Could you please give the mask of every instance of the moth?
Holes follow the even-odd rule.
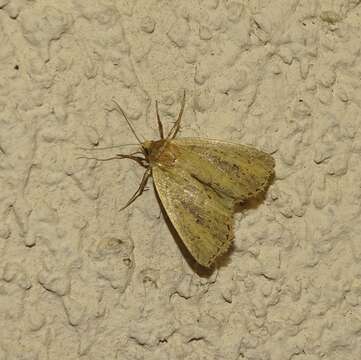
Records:
[[[190,253],[199,264],[205,267],[211,267],[219,256],[227,251],[234,237],[233,226],[233,217],[236,205],[258,195],[265,190],[274,173],[274,159],[268,154],[252,147],[224,141],[199,138],[177,138],[185,105],[185,94],[184,92],[181,108],[177,119],[165,137],[156,100],[156,113],[160,139],[143,141],[140,140],[122,108],[114,101],[118,110],[124,117],[130,129],[139,143],[139,151],[129,154],[120,154],[105,160],[116,159],[130,159],[135,161],[146,169],[138,189],[122,209],[127,207],[137,199],[145,190],[148,180],[152,176],[154,185],[162,205],[176,231]]]

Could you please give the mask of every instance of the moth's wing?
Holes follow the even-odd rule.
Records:
[[[152,169],[153,178],[158,195],[167,214],[178,234],[191,254],[196,260],[200,264],[206,267],[211,266],[217,256],[227,251],[233,238],[233,223],[234,201],[228,197],[223,197],[209,187],[205,186],[193,177],[188,172],[183,170],[181,166],[169,167],[154,166]]]
[[[216,140],[197,138],[181,138],[173,140],[169,149],[177,154],[177,164],[181,164],[184,170],[203,183],[212,188],[224,196],[228,196],[232,198],[236,201],[242,201],[251,198],[264,191],[273,175],[275,163],[272,156],[253,147]]]
[[[159,197],[172,223],[188,249],[193,256],[200,264],[208,267],[213,263],[216,257],[227,250],[233,238],[233,215],[235,202],[245,200],[256,195],[260,192],[264,191],[274,173],[274,160],[270,155],[252,147],[215,140],[195,138],[183,138],[173,140],[165,145],[160,155],[154,161],[152,168],[153,177]]]

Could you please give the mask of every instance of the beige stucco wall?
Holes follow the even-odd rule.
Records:
[[[241,0],[237,1],[217,0],[116,0],[112,1],[0,0],[0,360],[25,359],[209,360],[356,360],[361,358],[361,181],[360,85],[361,11],[360,0]],[[154,101],[159,100],[162,119],[169,126],[178,114],[183,88],[188,92],[181,136],[216,138],[253,145],[274,155],[277,175],[264,201],[236,215],[234,250],[213,272],[205,273],[189,264],[162,217],[152,186],[136,203],[122,212],[118,211],[138,186],[143,169],[128,161],[97,162],[76,158],[87,153],[79,147],[108,146],[135,142],[123,119],[113,110],[112,97],[120,103],[143,138],[157,138]],[[92,156],[106,157],[129,148],[90,152]]]

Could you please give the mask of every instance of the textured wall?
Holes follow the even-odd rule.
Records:
[[[0,359],[40,360],[44,359],[191,360],[312,360],[361,359],[361,221],[360,209],[361,187],[360,152],[361,0],[184,0],[103,0],[0,0]],[[130,131],[111,103],[112,96],[122,105],[144,138],[157,138],[153,100],[159,99],[162,119],[169,125],[178,113],[183,88],[188,94],[181,135],[226,139],[256,146],[274,155],[277,175],[264,201],[236,215],[236,236],[232,253],[213,273],[203,273],[187,262],[163,218],[152,188],[123,213],[118,211],[138,185],[143,169],[128,161],[97,162],[76,158],[85,152],[78,147],[109,146],[134,142]],[[92,152],[92,156],[111,156],[119,149]]]

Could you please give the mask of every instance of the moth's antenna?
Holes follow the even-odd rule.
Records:
[[[177,119],[173,126],[169,132],[167,136],[167,140],[170,139],[174,139],[180,129],[180,126],[181,120],[184,110],[186,98],[186,92],[184,89],[183,96],[183,97],[180,111]]]
[[[133,126],[130,121],[127,117],[124,111],[117,102],[113,99],[112,100],[115,104],[116,105],[116,109],[122,114],[126,121],[133,134],[140,145],[142,145],[142,141],[140,139],[137,135]]]
[[[122,144],[110,146],[104,147],[95,147],[91,148],[83,147],[76,147],[82,150],[89,151],[103,150],[112,149],[125,146],[136,146],[139,144],[135,143],[133,144]]]

